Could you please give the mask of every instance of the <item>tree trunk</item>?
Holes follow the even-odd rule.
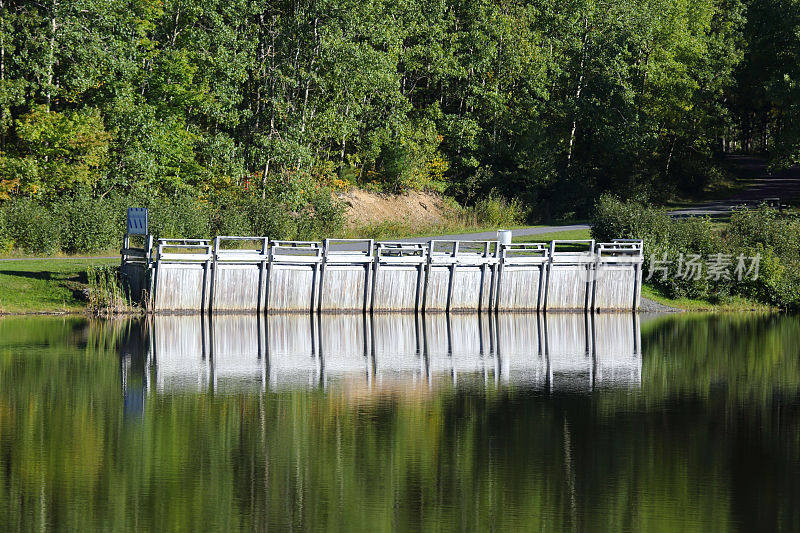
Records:
[[[55,42],[57,27],[56,15],[58,8],[58,1],[53,1],[52,10],[50,21],[50,32],[48,53],[47,66],[47,81],[45,95],[47,112],[49,112],[51,108],[54,73],[55,53]]]
[[[579,74],[575,96],[575,103],[576,109],[574,113],[570,133],[568,146],[567,161],[566,166],[568,170],[571,166],[574,146],[578,124],[578,111],[577,107],[580,101],[582,92],[584,85],[584,72],[586,56],[586,49],[589,37],[588,24],[588,17],[584,17],[584,33],[582,39],[581,56],[579,66]]]

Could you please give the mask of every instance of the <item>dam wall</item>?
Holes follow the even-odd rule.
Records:
[[[488,241],[433,240],[428,243],[376,242],[370,239],[327,239],[323,241],[272,241],[265,237],[218,237],[214,239],[159,239],[154,243],[149,235],[144,248],[122,248],[121,277],[133,301],[142,302],[150,313],[368,312],[579,311],[629,311],[639,309],[643,260],[642,241],[620,240],[600,244],[592,240],[555,240],[548,243],[507,243]]]

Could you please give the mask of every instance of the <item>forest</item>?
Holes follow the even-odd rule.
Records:
[[[47,232],[76,232],[115,218],[121,205],[156,205],[175,220],[163,220],[162,234],[249,230],[262,234],[296,236],[335,225],[339,211],[331,192],[357,187],[388,192],[421,189],[436,190],[467,206],[490,194],[522,203],[531,222],[586,215],[602,192],[656,202],[696,193],[721,176],[721,155],[736,151],[765,153],[775,168],[800,161],[800,0],[783,0],[261,0],[0,0],[0,211],[0,249],[53,239],[55,248],[85,250],[99,247],[90,235],[75,243]]]

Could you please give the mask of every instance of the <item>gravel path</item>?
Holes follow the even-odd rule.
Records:
[[[642,296],[639,311],[645,313],[668,313],[683,312],[685,310],[665,305],[646,298]]]

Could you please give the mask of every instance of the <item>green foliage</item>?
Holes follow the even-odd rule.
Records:
[[[54,197],[86,185],[98,196],[147,190],[148,197],[206,197],[218,216],[220,208],[208,192],[219,193],[219,184],[272,196],[275,182],[309,176],[320,185],[337,181],[391,192],[420,187],[447,192],[468,206],[494,190],[505,198],[518,198],[537,218],[586,213],[599,193],[610,190],[662,198],[679,189],[698,189],[707,181],[722,139],[736,132],[742,86],[733,83],[741,57],[756,58],[750,46],[770,53],[776,45],[755,38],[759,24],[745,19],[744,0],[632,0],[623,2],[578,0],[565,4],[548,0],[530,2],[341,0],[313,3],[231,1],[145,2],[98,1],[34,3],[10,0],[3,4],[0,45],[4,50],[0,90],[0,185],[0,199],[12,183],[14,193]],[[307,234],[330,217],[325,201],[302,203],[282,197],[273,199],[294,215],[297,228],[287,233]],[[789,80],[770,84],[789,103],[795,90],[795,51],[788,51],[768,64],[789,66]],[[211,231],[246,227],[242,213],[223,217],[212,215]],[[770,9],[751,9],[757,18],[776,14],[780,2],[769,2]],[[779,31],[792,43],[794,19],[789,15]],[[773,82],[779,70],[772,68],[766,78]],[[278,193],[293,195],[293,184]]]
[[[715,302],[730,296],[741,296],[754,299],[765,304],[783,308],[800,309],[800,220],[782,216],[777,210],[764,206],[754,210],[739,210],[732,215],[730,223],[724,231],[715,231],[709,218],[692,217],[684,219],[672,219],[662,210],[651,208],[635,202],[624,202],[610,196],[603,196],[598,202],[592,222],[592,234],[595,239],[605,241],[615,238],[636,238],[645,240],[645,278],[652,270],[653,276],[647,280],[670,298],[697,298]],[[731,261],[729,278],[709,276],[708,267],[715,254],[724,254]],[[734,275],[739,257],[750,258],[759,255],[759,275],[743,275],[741,281]],[[699,255],[701,276],[684,276],[686,263],[679,260],[682,254],[686,261],[692,255]],[[743,268],[748,269],[752,264],[747,260]]]
[[[798,158],[798,103],[800,10],[794,2],[739,0],[575,0],[566,5],[550,0],[523,2],[389,0],[262,3],[249,0],[127,3],[122,1],[34,2],[7,0],[0,9],[0,198],[30,196],[49,202],[79,194],[153,199],[155,227],[164,235],[252,231],[254,216],[229,207],[250,204],[249,194],[269,199],[270,221],[259,215],[258,226],[284,236],[310,236],[337,220],[336,207],[325,195],[326,184],[350,184],[386,191],[427,188],[448,193],[470,207],[493,193],[517,201],[537,219],[552,219],[565,214],[585,215],[602,192],[660,201],[678,192],[698,192],[715,179],[719,153],[736,148],[750,149],[762,129],[763,147],[784,163]],[[72,248],[95,246],[89,242],[67,245]],[[508,222],[486,212],[486,220]]]
[[[59,250],[60,244],[60,228],[58,219],[49,209],[32,199],[23,198],[10,201],[5,203],[0,213],[7,238],[13,241],[15,247],[27,253],[34,254],[51,254]]]
[[[759,252],[762,257],[760,276],[761,283],[749,283],[744,288],[748,294],[758,298],[762,301],[783,307],[800,308],[800,220],[794,216],[784,216],[775,209],[762,204],[758,209],[740,210],[734,213],[725,231],[725,238],[731,250],[737,253],[742,250]]]
[[[703,260],[713,247],[714,238],[709,219],[695,219],[673,220],[663,210],[649,207],[635,202],[623,202],[611,196],[602,196],[598,203],[592,222],[592,235],[595,240],[607,242],[615,238],[643,239],[645,248],[645,263],[643,269],[646,277],[652,271],[654,275],[646,279],[659,288],[670,298],[688,297],[693,298],[708,298],[708,284],[704,278],[696,279],[684,279],[678,275],[675,263],[667,265],[670,269],[665,273],[657,269],[663,259],[673,262],[683,254],[687,257],[692,254],[699,254]]]
[[[12,250],[14,242],[12,238],[8,229],[7,224],[6,218],[3,211],[0,209],[0,254],[4,254],[9,252]]]
[[[471,211],[474,215],[477,224],[483,226],[500,228],[504,226],[509,227],[519,225],[523,223],[527,217],[527,215],[520,201],[516,199],[508,200],[492,192],[488,196],[477,201]]]
[[[17,121],[16,130],[19,141],[20,159],[24,164],[17,164],[17,171],[7,178],[19,179],[24,190],[32,194],[61,192],[78,184],[93,186],[101,179],[109,150],[110,136],[105,130],[99,110],[88,107],[64,113],[53,112],[42,106],[38,106]],[[12,165],[7,163],[6,168]]]
[[[742,39],[745,43],[743,56],[734,73],[738,88],[732,95],[732,110],[737,120],[737,127],[727,138],[733,150],[767,152],[776,166],[780,167],[800,162],[800,5],[797,1],[771,0],[746,0],[747,13],[746,22],[742,29]]]
[[[208,238],[211,234],[211,227],[210,208],[208,204],[199,202],[196,198],[185,195],[176,197],[152,197],[138,203],[134,200],[130,205],[136,205],[149,208],[149,218],[150,232],[158,238]]]
[[[80,253],[104,251],[120,247],[120,238],[123,232],[125,210],[112,201],[94,198],[84,194],[78,194],[73,197],[65,197],[53,203],[52,208],[53,215],[58,217],[60,230],[60,249],[67,253]]]
[[[343,207],[327,187],[321,186],[309,177],[303,177],[298,184],[274,183],[270,194],[263,198],[259,193],[243,191],[215,194],[213,201],[187,195],[173,196],[147,196],[140,192],[127,195],[111,195],[99,198],[91,196],[86,190],[78,190],[73,196],[63,196],[48,203],[29,198],[13,199],[0,204],[0,253],[8,253],[15,249],[26,253],[49,254],[59,251],[71,254],[99,252],[118,248],[125,230],[126,207],[137,206],[149,208],[150,231],[157,238],[211,238],[217,235],[243,235],[266,236],[272,239],[318,239],[340,233],[343,225]]]

